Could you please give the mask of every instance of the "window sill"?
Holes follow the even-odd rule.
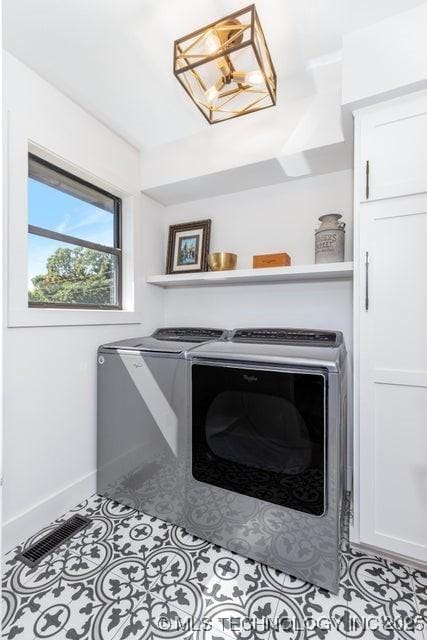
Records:
[[[9,309],[8,318],[8,327],[12,328],[25,327],[71,326],[110,325],[141,324],[141,314],[134,311],[118,310],[61,309],[37,308],[16,309]]]

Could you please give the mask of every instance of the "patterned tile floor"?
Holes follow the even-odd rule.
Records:
[[[92,524],[42,561],[36,569],[30,569],[13,559],[20,547],[7,555],[3,573],[3,638],[30,640],[41,638],[60,640],[188,639],[225,640],[232,638],[263,640],[341,639],[345,638],[427,640],[427,574],[376,557],[363,555],[351,549],[345,539],[342,546],[342,576],[339,594],[335,595],[191,536],[181,529],[95,495],[64,516],[77,512],[91,516]],[[26,547],[45,534],[54,524],[27,541]]]

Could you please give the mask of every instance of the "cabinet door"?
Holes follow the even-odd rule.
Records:
[[[364,115],[361,139],[361,160],[360,201],[374,200],[427,192],[427,92],[423,91],[402,99],[390,101],[384,106]]]
[[[360,542],[427,562],[427,248],[427,195],[365,204],[360,212],[360,290],[358,298],[360,318]],[[367,265],[369,278],[365,278]],[[366,254],[370,264],[365,264]]]

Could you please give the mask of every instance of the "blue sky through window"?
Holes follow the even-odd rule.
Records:
[[[29,209],[29,224],[108,246],[114,247],[114,215],[108,211],[79,199],[36,180],[29,178],[28,183]],[[35,275],[46,273],[46,265],[48,257],[58,248],[58,241],[32,235],[28,248],[28,268],[29,288],[33,287],[31,281]]]

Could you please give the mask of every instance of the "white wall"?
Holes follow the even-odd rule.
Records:
[[[168,225],[205,218],[212,218],[211,251],[230,251],[238,254],[237,268],[252,268],[252,255],[285,251],[291,255],[293,265],[314,263],[314,233],[320,215],[330,212],[341,212],[347,224],[346,239],[346,260],[352,260],[352,171],[342,171],[334,173],[291,181],[286,183],[168,207],[164,211],[164,249],[166,245]],[[348,280],[310,283],[278,283],[272,284],[169,289],[165,291],[164,324],[169,325],[205,325],[232,328],[239,326],[287,326],[343,330],[350,353],[352,345],[352,284]]]
[[[351,362],[352,344],[352,283],[347,281],[297,283],[207,287],[169,290],[166,295],[165,316],[165,325],[172,326],[183,325],[224,327],[229,328],[256,326],[260,327],[271,326],[343,330]]]
[[[4,549],[10,549],[95,490],[96,448],[96,348],[102,343],[147,332],[160,323],[162,293],[144,284],[148,266],[160,269],[163,263],[157,248],[162,242],[158,205],[138,194],[138,152],[59,92],[7,53],[6,58],[6,103],[9,127],[7,133],[8,181],[9,253],[17,225],[25,233],[25,223],[17,219],[27,213],[16,209],[16,202],[26,202],[26,178],[16,181],[17,172],[26,157],[28,140],[68,164],[133,200],[125,225],[134,237],[125,239],[125,261],[132,262],[126,275],[135,291],[132,301],[134,307],[124,316],[94,318],[92,326],[85,326],[84,311],[58,318],[54,323],[62,326],[45,326],[9,327],[4,330],[4,354]],[[26,269],[26,253],[14,251],[8,262],[21,261],[19,272]],[[19,276],[17,270],[9,269],[7,288],[13,292]],[[34,324],[44,324],[39,316]],[[79,326],[74,326],[74,317],[78,318]]]
[[[342,66],[340,61],[323,61],[307,70],[312,91],[303,98],[292,100],[283,106],[257,113],[255,118],[240,118],[221,123],[220,127],[211,127],[197,134],[146,150],[141,153],[141,188],[144,193],[166,206],[281,183],[299,176],[313,176],[346,169],[353,166],[352,144],[345,141],[342,117],[341,96],[341,84]]]
[[[166,236],[168,226],[175,223],[204,218],[212,218],[211,251],[231,251],[239,255],[237,268],[252,267],[252,255],[285,251],[291,255],[294,264],[309,264],[314,262],[314,230],[319,225],[318,216],[330,212],[343,213],[343,220],[347,222],[346,243],[346,260],[352,260],[352,171],[340,171],[319,176],[290,181],[285,183],[167,207],[164,211],[164,231]]]
[[[0,320],[1,324],[0,339],[0,389],[3,389],[3,327],[4,281],[4,251],[2,243],[0,241]],[[3,188],[4,169],[3,164],[3,153],[0,153],[0,232],[3,237],[4,223]],[[0,392],[0,477],[3,477],[3,394]],[[0,11],[0,68],[3,69],[3,51],[2,47],[3,33],[2,28],[3,19]],[[0,485],[0,519],[2,518],[3,508],[3,487]],[[0,104],[3,104],[3,77],[0,75]],[[0,126],[0,152],[3,148],[3,128]],[[0,551],[2,547],[2,532],[0,526]]]
[[[377,23],[345,35],[343,39],[343,81],[342,104],[353,104],[373,96],[393,97],[392,91],[400,93],[411,89],[423,88],[420,84],[427,81],[427,42],[426,35],[427,13],[427,3],[410,10],[388,18]]]
[[[302,97],[292,99],[272,109],[259,112],[255,117],[239,118],[221,123],[221,127],[211,127],[197,134],[146,150],[141,152],[141,188],[146,194],[167,206],[174,204],[280,183],[301,175],[318,175],[352,167],[352,145],[344,145],[345,139],[342,120],[341,93],[342,65],[336,58],[320,61],[307,70],[307,90]]]

